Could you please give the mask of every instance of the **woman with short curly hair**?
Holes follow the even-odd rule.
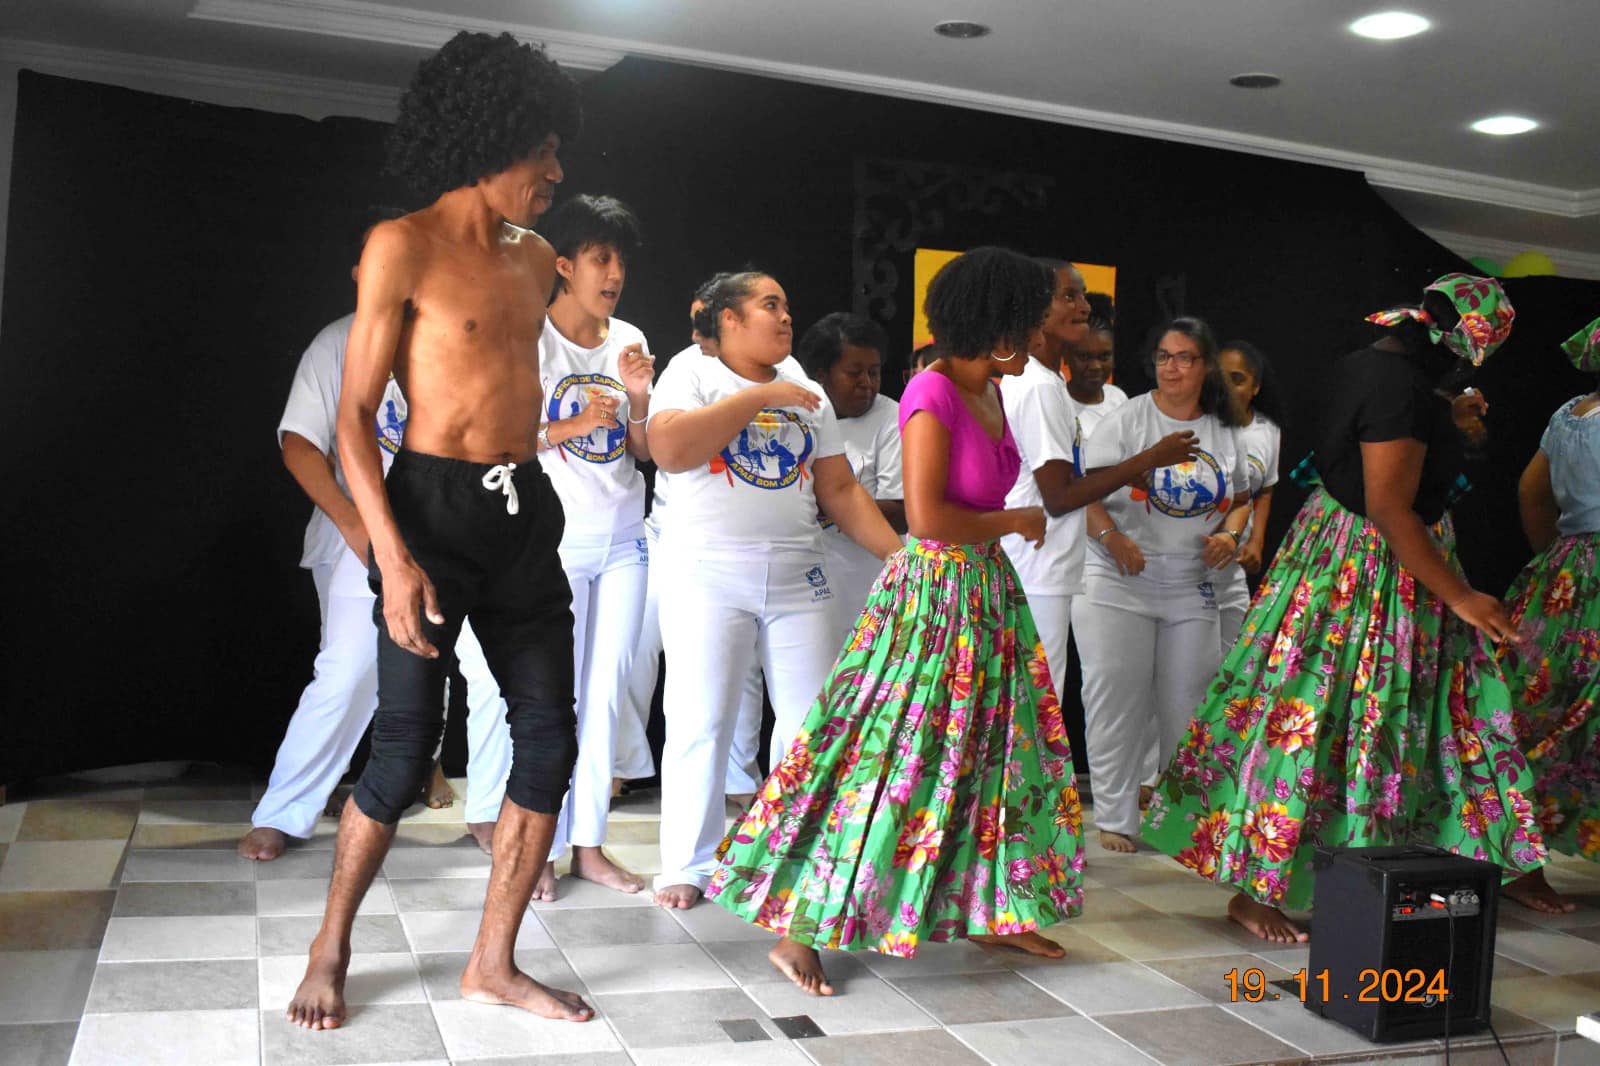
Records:
[[[1046,532],[1042,508],[1006,509],[1004,500],[1022,465],[993,376],[1020,373],[1028,356],[1023,351],[1052,299],[1045,269],[1013,251],[983,247],[947,263],[930,284],[926,305],[931,330],[945,353],[908,384],[899,408],[909,546],[889,557],[852,635],[783,761],[774,770],[759,798],[728,837],[706,894],[740,917],[783,936],[769,958],[789,979],[811,994],[832,994],[817,949],[871,950],[909,958],[923,941],[972,938],[1055,958],[1064,952],[1037,931],[1081,909],[1080,812],[1066,731],[1035,625],[998,539],[1014,532],[1037,544]]]

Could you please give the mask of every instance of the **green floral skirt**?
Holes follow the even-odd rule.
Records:
[[[1595,567],[1600,550],[1600,531],[1557,539],[1525,567],[1508,594],[1510,614],[1518,630],[1518,642],[1502,647],[1501,661],[1513,698],[1513,723],[1532,770],[1536,813],[1546,844],[1552,849],[1600,862],[1600,679],[1600,574]]]
[[[1510,694],[1488,643],[1400,566],[1375,527],[1318,488],[1305,503],[1256,596],[1240,636],[1190,723],[1188,736],[1162,775],[1144,821],[1143,839],[1202,875],[1274,907],[1305,908],[1313,897],[1312,856],[1317,845],[1353,846],[1426,843],[1505,866],[1507,878],[1541,865],[1547,858],[1530,802],[1532,775],[1512,731]],[[1448,516],[1431,530],[1438,546],[1455,567],[1453,527]]]
[[[911,958],[920,942],[1035,930],[1081,911],[1081,813],[1066,730],[1039,639],[1016,573],[997,543],[956,546],[915,539],[888,560],[851,637],[793,745],[724,843],[706,896],[745,920],[816,948],[865,949]]]

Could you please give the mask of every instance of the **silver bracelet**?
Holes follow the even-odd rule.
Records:
[[[1104,538],[1111,533],[1119,531],[1116,526],[1108,526],[1099,533],[1096,536],[1097,543],[1103,543]]]
[[[627,420],[630,425],[636,425],[644,423],[648,420],[649,415],[647,414],[641,418],[635,419],[630,416]]]

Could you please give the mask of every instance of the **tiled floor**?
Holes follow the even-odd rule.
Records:
[[[1268,981],[1285,977],[1307,963],[1307,949],[1266,946],[1220,918],[1226,896],[1155,855],[1092,853],[1085,916],[1053,932],[1069,950],[1060,962],[1039,961],[962,944],[926,946],[911,962],[869,954],[829,959],[839,995],[809,998],[779,977],[764,960],[770,938],[709,904],[677,913],[567,879],[558,903],[534,905],[519,940],[519,962],[537,978],[586,993],[600,1016],[587,1026],[558,1023],[460,1001],[456,983],[475,931],[489,863],[466,838],[459,810],[411,812],[357,922],[348,992],[353,1015],[340,1031],[307,1034],[286,1024],[281,1012],[300,975],[327,886],[334,824],[326,819],[314,840],[270,864],[251,864],[232,855],[260,785],[221,768],[202,767],[177,780],[133,786],[63,782],[0,809],[0,1066],[296,1064],[496,1063],[502,1066],[710,1066],[1023,1064],[1319,1062],[1444,1062],[1440,1043],[1378,1048],[1290,1002],[1230,1003],[1222,976],[1228,969],[1260,968]],[[1600,1047],[1571,1035],[1575,1015],[1600,1007],[1600,868],[1561,859],[1550,879],[1584,904],[1576,914],[1546,919],[1509,904],[1499,931],[1495,991],[1497,1028],[1513,1063],[1600,1064]],[[610,828],[616,856],[643,873],[655,869],[657,816],[652,796],[619,800]],[[1501,1061],[1491,1041],[1457,1041],[1451,1061],[1484,1065]]]

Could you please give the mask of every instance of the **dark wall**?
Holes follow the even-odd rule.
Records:
[[[403,199],[378,179],[382,125],[356,120],[309,120],[195,103],[25,73],[20,76],[0,353],[0,467],[10,578],[0,637],[5,656],[0,782],[76,767],[184,757],[269,761],[309,670],[318,632],[311,584],[295,567],[308,506],[282,468],[272,435],[295,361],[316,330],[351,307],[350,242],[368,205]],[[649,244],[632,268],[621,311],[666,355],[686,343],[688,293],[711,272],[756,261],[786,285],[801,328],[828,311],[858,306],[886,320],[898,345],[910,342],[910,249],[997,243],[1119,267],[1119,381],[1142,389],[1134,349],[1166,310],[1204,314],[1223,335],[1251,338],[1275,356],[1300,413],[1286,428],[1285,469],[1303,453],[1329,362],[1366,338],[1363,314],[1416,296],[1425,280],[1464,264],[1393,214],[1354,173],[752,77],[630,60],[585,83],[588,133],[569,154],[566,192],[612,192],[631,203],[645,222]],[[1498,440],[1487,471],[1460,514],[1466,556],[1482,587],[1500,590],[1525,558],[1510,490],[1551,409],[1581,388],[1552,345],[1600,310],[1600,285],[1537,278],[1510,286],[1521,315],[1513,340],[1482,376]],[[1281,531],[1299,497],[1286,489],[1272,524]]]

